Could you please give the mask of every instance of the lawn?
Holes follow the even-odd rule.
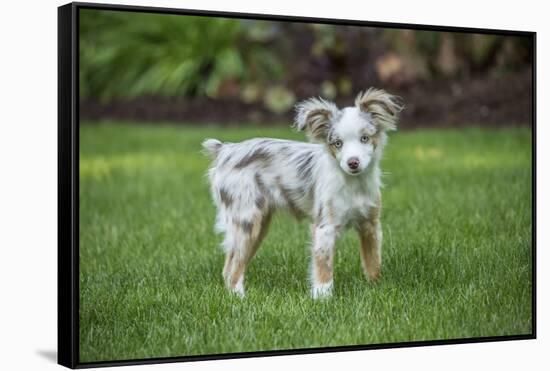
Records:
[[[82,124],[80,132],[80,362],[366,344],[524,334],[532,332],[532,237],[532,190],[531,133],[529,128],[421,130],[392,133],[382,165],[384,171],[382,277],[378,284],[368,283],[362,275],[357,236],[349,230],[337,244],[334,297],[324,301],[310,300],[308,284],[309,252],[308,221],[297,223],[285,214],[279,214],[246,275],[247,296],[242,300],[226,292],[221,278],[223,255],[219,246],[222,237],[213,233],[214,210],[205,174],[209,161],[200,154],[200,142],[208,136],[231,142],[257,136],[303,138],[287,128],[234,128],[93,124]]]

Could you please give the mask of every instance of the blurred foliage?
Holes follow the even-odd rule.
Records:
[[[275,113],[282,113],[286,112],[291,109],[296,101],[295,95],[289,90],[282,86],[275,86],[267,89],[264,99],[264,105],[271,111]]]
[[[106,101],[112,98],[131,98],[144,95],[177,96],[217,96],[225,90],[231,91],[231,82],[242,83],[280,77],[284,70],[269,48],[265,47],[269,34],[262,26],[252,22],[244,23],[233,19],[186,16],[109,11],[81,10],[80,23],[80,91],[82,98],[92,97]]]
[[[96,10],[80,10],[80,92],[82,98],[105,102],[115,99],[131,99],[141,97],[229,98],[247,104],[258,104],[275,114],[287,113],[299,98],[319,94],[329,99],[347,97],[368,86],[383,84],[385,88],[397,90],[420,81],[436,82],[447,79],[467,79],[475,75],[490,78],[526,68],[531,64],[532,47],[530,38],[498,35],[458,33],[282,22]]]
[[[388,80],[399,83],[413,82],[417,80],[430,80],[448,77],[466,78],[474,74],[485,73],[492,75],[497,75],[509,72],[531,63],[531,42],[529,38],[499,35],[406,30],[391,30],[383,31],[383,37],[387,45],[388,52],[380,57],[378,61],[378,73],[382,80]]]

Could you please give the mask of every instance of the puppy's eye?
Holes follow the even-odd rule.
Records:
[[[361,143],[367,143],[369,141],[369,137],[365,135],[362,135],[360,139]]]
[[[332,145],[336,148],[341,148],[343,143],[342,142],[341,140],[336,140],[332,142]]]

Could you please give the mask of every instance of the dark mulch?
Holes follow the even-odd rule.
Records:
[[[491,77],[484,76],[459,80],[426,82],[388,90],[403,97],[406,107],[401,120],[401,128],[430,127],[450,127],[466,125],[512,126],[521,125],[532,125],[532,71],[527,69],[521,72]],[[294,112],[278,115],[268,111],[260,104],[246,104],[236,99],[199,99],[143,97],[132,100],[120,101],[103,104],[96,101],[82,101],[80,107],[80,118],[86,120],[97,120],[108,119],[126,121],[151,122],[178,122],[183,124],[224,123],[228,125],[255,124],[290,124]],[[353,96],[336,100],[341,106],[353,104]]]

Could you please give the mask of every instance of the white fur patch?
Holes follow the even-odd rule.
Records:
[[[332,295],[333,283],[333,281],[331,281],[327,283],[314,283],[312,287],[312,298],[315,299],[319,299],[329,297]]]
[[[244,275],[241,275],[241,276],[237,282],[237,283],[234,288],[231,289],[231,291],[237,295],[242,298],[244,298],[245,294],[244,285]]]

